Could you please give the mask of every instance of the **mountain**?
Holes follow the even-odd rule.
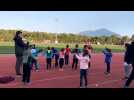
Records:
[[[107,29],[103,28],[101,29],[100,29],[92,31],[88,30],[90,31],[84,31],[79,33],[80,35],[93,36],[109,36],[113,35],[120,36],[120,35]]]

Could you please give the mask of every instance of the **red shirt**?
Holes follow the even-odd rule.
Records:
[[[71,49],[70,48],[66,48],[65,51],[65,52],[68,56],[71,51]]]

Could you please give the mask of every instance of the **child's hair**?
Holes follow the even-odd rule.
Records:
[[[85,49],[89,46],[86,45],[85,44],[83,48]]]
[[[33,47],[33,45],[29,45],[29,48],[32,49]]]
[[[107,51],[111,53],[111,49],[107,48]]]
[[[88,56],[89,55],[88,50],[84,50],[83,53],[83,57],[86,56]]]
[[[53,49],[54,49],[54,47],[50,48]]]
[[[74,46],[77,48],[80,46],[77,44]]]
[[[89,44],[88,49],[93,49],[91,45],[90,46]]]
[[[69,45],[67,43],[66,48],[69,48]]]
[[[50,50],[50,47],[46,48],[49,50]]]
[[[64,50],[64,48],[62,48],[61,51],[62,53]]]
[[[35,44],[33,44],[33,48],[35,48]]]
[[[25,48],[26,49],[30,48],[30,46],[29,42],[27,42]]]

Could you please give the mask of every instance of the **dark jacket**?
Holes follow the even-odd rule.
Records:
[[[129,59],[130,63],[134,64],[134,44],[132,44],[128,47],[128,51],[126,52],[128,52],[127,56]]]
[[[16,37],[15,39],[14,37],[15,45],[15,55],[18,56],[23,56],[24,47],[27,45],[23,42],[22,38],[18,37]]]
[[[126,50],[125,53],[124,58],[124,62],[127,62],[125,63],[130,64],[130,58],[129,54],[130,50],[130,45],[129,45]]]

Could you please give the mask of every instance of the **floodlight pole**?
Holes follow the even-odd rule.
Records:
[[[56,38],[55,42],[57,45],[58,41],[57,36],[57,31],[56,34]],[[58,18],[56,18],[57,28],[58,26]]]

